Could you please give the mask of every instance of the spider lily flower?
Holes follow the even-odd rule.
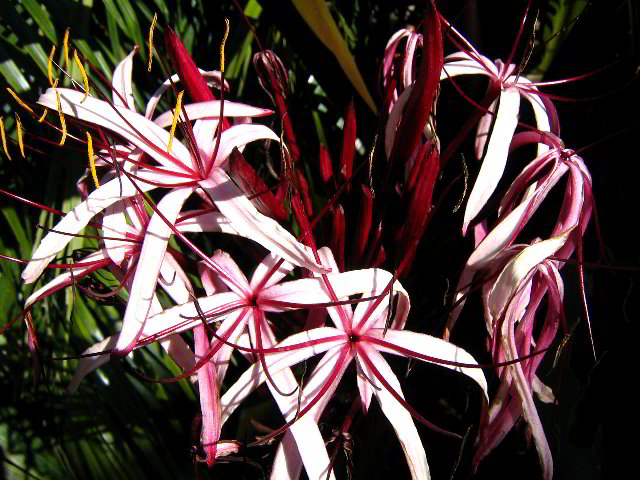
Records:
[[[160,187],[173,188],[158,203],[148,225],[130,295],[116,352],[123,355],[129,352],[140,335],[148,314],[160,267],[171,233],[179,233],[173,225],[185,202],[197,188],[201,188],[217,207],[231,222],[235,231],[260,243],[269,250],[294,263],[316,271],[326,272],[316,261],[311,250],[300,243],[275,221],[261,214],[234,184],[222,167],[233,149],[242,147],[252,141],[263,139],[280,140],[270,129],[262,125],[242,124],[231,126],[219,135],[219,144],[215,145],[214,136],[222,103],[214,100],[184,106],[190,120],[196,120],[188,148],[176,139],[173,140],[171,153],[167,153],[171,135],[162,128],[171,125],[171,111],[161,115],[153,121],[125,107],[90,97],[85,99],[82,93],[65,89],[50,89],[38,99],[41,105],[55,108],[58,93],[61,100],[61,109],[67,116],[116,134],[157,162],[157,166],[146,163],[134,164],[134,172],[129,174],[123,167],[125,176],[110,180],[90,194],[85,201],[74,209],[55,228],[67,234],[76,234],[97,214],[119,200]],[[25,282],[33,282],[46,266],[72,237],[61,233],[51,233],[44,238],[23,274]],[[237,104],[224,112],[244,117],[267,114],[271,112],[253,107]],[[130,88],[131,77],[123,67],[125,83],[121,86],[124,100]],[[152,115],[158,100],[157,94],[147,107],[147,115]],[[195,71],[207,88],[202,76]]]
[[[208,295],[195,301],[190,301],[149,317],[134,347],[140,347],[152,342],[161,341],[171,335],[202,326],[201,311],[207,322],[222,321],[205,355],[202,348],[194,366],[181,376],[187,376],[209,363],[215,365],[218,386],[222,383],[233,348],[229,345],[244,345],[243,352],[255,352],[260,362],[266,364],[270,359],[269,351],[276,343],[276,337],[264,314],[270,312],[282,312],[314,307],[332,302],[332,296],[321,277],[281,282],[294,267],[273,254],[268,255],[260,264],[249,282],[230,256],[223,252],[217,252],[209,261],[200,263],[202,281]],[[390,274],[381,270],[371,269],[337,274],[328,274],[327,279],[335,295],[340,299],[373,291],[392,280]],[[108,360],[108,356],[99,354],[115,347],[120,333],[104,340],[89,348],[85,353],[90,355],[80,359],[72,383],[67,390],[72,391],[77,388],[82,378]],[[328,466],[329,460],[320,434],[309,434],[303,427],[309,420],[290,430],[297,444],[301,443],[300,434],[314,447],[305,452],[305,464],[315,465],[311,471],[320,471]],[[296,388],[297,384],[292,373],[279,369],[270,377],[269,386],[282,409],[288,408],[288,396],[282,394]],[[210,439],[220,438],[219,427],[223,422],[211,421],[203,438]],[[335,269],[335,262],[327,262],[327,248],[317,250],[321,259]],[[209,377],[207,386],[213,385],[213,380]],[[214,450],[209,447],[209,454],[215,456]],[[212,405],[210,395],[205,404]],[[246,348],[250,344],[255,348]]]
[[[305,435],[296,436],[296,444],[284,440],[276,458],[272,478],[297,478],[304,462],[309,478],[326,478],[328,463],[320,466],[316,457],[311,465],[304,456],[312,447],[309,439],[318,434],[317,422],[351,361],[356,361],[358,386],[363,409],[367,412],[372,396],[376,397],[383,411],[393,426],[406,456],[413,479],[430,478],[426,455],[411,416],[430,426],[437,429],[405,402],[398,379],[380,353],[383,352],[439,364],[462,372],[479,384],[488,400],[486,383],[481,370],[467,367],[477,364],[467,352],[449,343],[431,336],[403,330],[409,311],[409,297],[399,282],[393,282],[393,291],[397,299],[396,313],[390,328],[386,328],[389,304],[387,296],[392,283],[392,275],[382,270],[373,269],[346,273],[362,284],[375,285],[367,294],[378,298],[361,302],[354,310],[348,306],[331,306],[326,308],[335,327],[318,327],[290,336],[269,350],[264,362],[255,362],[221,398],[223,424],[251,392],[272,375],[320,353],[325,353],[304,385],[299,406],[296,398],[288,397],[277,401],[288,423],[276,433],[290,426],[304,425]],[[344,294],[336,292],[340,299]]]
[[[562,320],[564,325],[563,306],[564,286],[558,270],[557,261],[549,260],[549,256],[559,252],[568,242],[572,228],[559,236],[527,246],[515,254],[505,252],[503,256],[514,256],[506,262],[496,260],[500,274],[495,280],[483,287],[483,300],[485,308],[485,316],[493,357],[496,362],[511,361],[548,348],[553,340]],[[522,415],[530,428],[538,454],[544,478],[551,480],[553,469],[552,456],[533,399],[534,392],[544,401],[552,401],[553,393],[534,375],[543,358],[541,354],[496,369],[502,381],[491,406],[489,420],[480,436],[481,441],[477,444],[474,459],[475,466],[494,448],[498,445]],[[534,339],[535,315],[546,293],[548,300],[546,317],[537,339]]]
[[[480,242],[467,261],[459,280],[454,301],[454,306],[445,329],[445,338],[448,339],[451,331],[463,307],[473,279],[479,271],[486,270],[499,254],[512,244],[552,189],[565,174],[569,176],[561,209],[551,234],[553,238],[571,230],[571,235],[556,255],[561,258],[569,258],[580,241],[588,225],[594,205],[591,176],[582,158],[577,155],[575,151],[565,148],[561,140],[551,134],[540,135],[534,132],[518,133],[514,138],[511,148],[516,148],[527,143],[545,141],[550,149],[528,164],[514,181],[503,197],[498,213],[499,217],[497,223]],[[558,269],[564,264],[557,260]]]
[[[428,128],[429,118],[433,110],[439,85],[439,73],[442,69],[443,59],[443,42],[440,17],[433,0],[431,1],[429,11],[424,24],[426,40],[425,39],[426,51],[419,67],[417,76],[411,87],[406,89],[398,100],[388,119],[385,135],[385,146],[390,167],[396,164],[405,165],[412,159],[420,145],[423,131]]]
[[[511,142],[518,124],[518,116],[520,109],[520,96],[528,101],[533,109],[537,131],[542,132],[552,132],[559,136],[559,129],[555,107],[537,88],[532,82],[521,75],[514,64],[506,65],[499,60],[494,63],[476,51],[461,37],[464,43],[470,47],[469,51],[461,51],[445,57],[440,80],[443,81],[461,75],[482,75],[488,77],[490,82],[486,96],[481,105],[485,112],[478,124],[475,145],[476,158],[483,161],[480,171],[471,192],[465,209],[462,232],[464,236],[470,223],[476,217],[494,191],[504,171]],[[442,154],[445,162],[464,137],[465,128],[456,141]],[[550,148],[542,141],[538,146],[538,155],[542,154]]]

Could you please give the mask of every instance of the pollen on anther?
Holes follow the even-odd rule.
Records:
[[[19,146],[22,157],[25,158],[24,149],[23,135],[23,131],[21,121],[19,116],[18,113],[15,113],[16,123],[16,129],[18,141]]]
[[[56,50],[56,46],[54,45],[53,44],[48,60],[48,77],[51,87],[54,87],[54,83],[52,71],[53,58]]]
[[[28,111],[33,115],[35,116],[35,114],[32,108],[21,100],[18,96],[11,88],[7,87],[5,88],[8,92],[16,101],[21,107]]]
[[[95,159],[92,143],[92,138],[89,132],[86,132],[87,138],[87,145],[88,151],[89,165],[93,180],[96,187],[97,188],[101,187],[100,186],[96,170]]]
[[[7,144],[7,142],[5,134],[3,117],[1,115],[0,118],[0,134],[2,142],[4,152],[8,159],[11,160],[11,157],[8,151]]]
[[[62,132],[62,136],[59,145],[63,146],[65,142],[67,134],[67,131],[65,119],[62,110],[59,92],[56,89],[56,100],[57,110],[59,114],[60,121]]]
[[[65,67],[68,71],[69,67],[69,38],[70,28],[67,28],[64,35],[63,42],[63,46],[65,62]]]
[[[42,114],[37,121],[39,122],[37,123],[42,123],[46,117],[48,113],[48,109],[45,107],[43,112]]]
[[[149,51],[148,68],[148,72],[151,72],[152,67],[153,49],[153,36],[154,30],[157,20],[157,13],[154,13],[154,14],[150,28],[149,33]]]
[[[82,76],[83,80],[84,88],[84,95],[83,99],[80,103],[84,102],[88,96],[89,90],[89,84],[87,75],[83,65],[79,58],[78,54],[76,49],[74,49],[74,59]]]
[[[230,26],[230,24],[228,18],[225,18],[225,31],[222,42],[221,41],[220,52],[220,72],[224,74],[225,62],[225,51],[224,53],[225,45],[226,41],[228,37]]]
[[[182,98],[184,93],[184,90],[178,93],[177,101],[172,120],[172,124],[171,126],[169,139],[167,149],[168,154],[171,152],[173,137],[174,137],[178,119],[180,114]]]

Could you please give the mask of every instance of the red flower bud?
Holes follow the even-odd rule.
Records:
[[[187,92],[194,102],[201,102],[215,100],[216,98],[200,73],[193,60],[177,35],[169,26],[165,31],[165,45],[175,69]]]
[[[340,176],[342,181],[348,182],[352,176],[354,156],[355,154],[356,128],[355,106],[352,99],[346,110],[344,121],[344,131],[343,144],[340,161]],[[346,190],[350,191],[351,185],[348,185]]]
[[[320,174],[325,185],[333,178],[332,163],[328,150],[325,145],[320,144],[319,158]]]
[[[344,251],[345,243],[345,213],[342,205],[338,204],[336,208],[333,210],[332,227],[332,235],[330,245],[335,259],[340,271],[344,271],[345,261],[345,255]]]

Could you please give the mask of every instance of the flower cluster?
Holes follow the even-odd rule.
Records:
[[[583,160],[563,144],[554,104],[509,60],[493,62],[475,50],[438,12],[431,0],[421,33],[407,28],[392,36],[383,55],[382,80],[385,100],[379,138],[371,148],[368,181],[362,181],[355,161],[356,123],[354,103],[347,107],[338,173],[326,148],[320,149],[318,174],[330,200],[319,210],[302,169],[303,158],[287,108],[287,70],[273,51],[257,53],[253,64],[277,111],[231,101],[224,77],[224,41],[222,45],[220,71],[200,71],[172,29],[165,29],[165,48],[176,73],[162,83],[141,113],[136,110],[131,79],[136,49],[115,68],[109,94],[89,92],[89,78],[75,88],[58,88],[56,81],[38,100],[38,105],[58,112],[65,137],[69,123],[71,141],[87,145],[91,166],[77,184],[83,198],[42,240],[22,274],[25,283],[35,283],[63,250],[87,226],[98,228],[100,247],[78,259],[25,300],[25,320],[35,350],[37,342],[29,313],[33,305],[65,287],[80,285],[99,270],[108,270],[121,285],[107,294],[83,287],[85,294],[97,297],[127,292],[120,330],[82,353],[68,391],[75,391],[90,371],[157,341],[184,372],[173,380],[190,377],[198,386],[201,414],[201,444],[209,467],[220,457],[239,452],[241,442],[221,439],[227,419],[265,382],[286,424],[247,446],[260,445],[282,434],[271,473],[272,478],[298,478],[303,467],[309,479],[334,478],[333,462],[319,423],[343,377],[354,371],[358,394],[340,432],[346,434],[357,411],[367,412],[374,397],[399,438],[412,479],[430,479],[427,457],[414,420],[448,436],[461,437],[428,421],[418,407],[407,403],[399,380],[382,353],[430,363],[464,374],[476,384],[483,399],[474,447],[474,466],[494,449],[522,416],[529,425],[545,478],[552,478],[552,457],[532,396],[551,403],[554,395],[535,374],[558,329],[564,328],[562,267],[575,250],[581,257],[581,242],[593,208],[591,177]],[[443,339],[409,330],[410,295],[401,282],[409,275],[434,209],[433,196],[440,173],[472,128],[476,128],[475,153],[481,165],[464,208],[462,235],[472,232],[475,246],[461,273]],[[450,82],[462,93],[456,81],[460,75],[483,75],[490,79],[485,98],[477,103],[464,95],[478,109],[449,145],[441,145],[435,116],[442,83]],[[471,355],[449,341],[467,296],[477,286],[481,289],[487,333],[486,345],[501,385],[491,398],[482,368]],[[555,224],[547,238],[528,241],[520,234],[555,185],[566,175],[568,180]],[[271,188],[242,154],[249,143],[270,141],[277,145],[281,160],[277,187]],[[486,213],[513,150],[534,143],[538,152],[502,195],[496,214]],[[217,249],[207,252],[198,240],[215,232],[227,236],[248,252],[266,252],[256,262]],[[243,356],[251,365],[220,394],[233,354]],[[521,99],[530,103],[536,125],[519,123]],[[253,119],[279,115],[282,135]],[[316,357],[311,373],[302,377],[295,366]],[[157,114],[157,107],[174,93],[176,108]],[[444,56],[446,37],[460,51]],[[546,295],[547,305],[542,327],[537,314]],[[173,301],[169,307],[160,302],[159,288]],[[357,219],[353,237],[348,230],[350,216]],[[344,208],[349,199],[355,199],[360,209]],[[297,239],[289,229],[293,222],[300,230]]]

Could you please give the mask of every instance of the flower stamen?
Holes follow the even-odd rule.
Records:
[[[35,116],[35,114],[32,108],[19,98],[19,97],[10,87],[6,87],[7,92],[12,96],[21,107],[28,111],[33,115]]]
[[[11,160],[11,157],[8,151],[6,137],[4,127],[4,123],[3,118],[4,117],[0,116],[0,135],[2,142],[4,152],[8,159],[9,160]]]
[[[157,20],[157,13],[154,13],[154,14],[150,28],[149,33],[149,51],[148,68],[148,72],[151,72],[152,67],[153,49],[153,36],[154,30]]]
[[[48,77],[51,87],[54,87],[54,83],[52,71],[53,59],[56,50],[56,46],[54,45],[53,44],[48,60]]]
[[[185,90],[181,90],[178,94],[175,108],[171,126],[169,139],[167,149],[167,153],[171,153],[172,144],[175,133],[177,122],[180,114],[182,99]]]
[[[63,41],[63,45],[65,62],[65,67],[68,71],[69,67],[69,38],[70,28],[68,27],[65,32]]]
[[[16,125],[16,129],[19,146],[22,157],[25,158],[24,150],[23,133],[22,125],[18,113],[15,113]]]
[[[60,97],[59,93],[56,89],[56,100],[57,110],[59,114],[60,122],[62,130],[62,136],[59,145],[63,146],[65,142],[67,134],[67,129],[65,120],[64,115],[62,111]]]
[[[86,99],[89,93],[89,84],[87,75],[83,65],[79,58],[78,54],[76,49],[74,49],[74,59],[78,67],[83,79],[84,89],[84,97],[81,103],[83,103]]]
[[[97,175],[95,162],[95,158],[93,150],[92,142],[92,138],[89,132],[86,132],[87,138],[87,145],[88,151],[89,165],[94,183],[95,183],[96,188],[100,188],[100,184]]]

